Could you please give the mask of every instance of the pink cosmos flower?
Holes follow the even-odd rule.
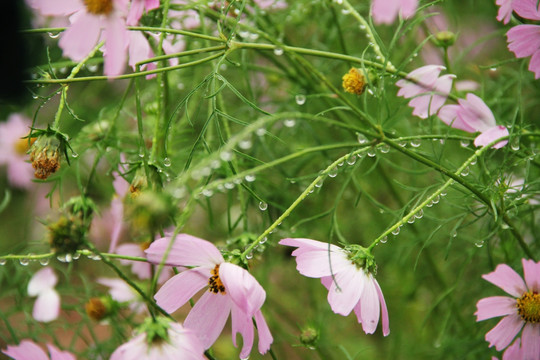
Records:
[[[230,314],[232,321],[232,334],[233,342],[236,347],[236,334],[241,333],[243,340],[243,347],[240,354],[240,358],[247,358],[250,354],[254,338],[253,317],[256,324],[259,336],[258,349],[261,354],[267,353],[273,339],[260,309],[265,301],[265,291],[253,276],[246,270],[234,264],[226,262],[218,249],[211,243],[205,240],[185,234],[179,234],[174,239],[167,237],[156,240],[146,251],[148,259],[155,264],[164,261],[165,265],[190,267],[190,269],[177,274],[164,284],[154,297],[158,305],[170,313],[178,309],[203,288],[209,287],[191,310],[184,322],[184,326],[195,331],[201,340],[205,349],[209,348],[221,333]],[[173,242],[166,259],[163,258],[172,241]]]
[[[0,123],[0,165],[7,165],[7,172],[9,183],[15,187],[29,189],[34,182],[30,181],[34,178],[34,171],[30,163],[27,162],[28,156],[26,153],[29,147],[28,139],[22,139],[22,137],[27,136],[30,130],[31,121],[22,115],[18,114],[11,114],[5,122]]]
[[[528,69],[535,74],[535,79],[540,79],[540,25],[526,25],[519,25],[512,28],[507,32],[508,46],[509,50],[513,52],[517,58],[531,57]],[[532,20],[540,20],[540,11],[537,0],[515,0],[512,4],[514,11],[521,17]]]
[[[116,349],[111,356],[109,360],[176,360],[180,359],[185,360],[201,360],[206,358],[203,355],[204,349],[201,343],[194,333],[177,323],[169,323],[167,331],[167,339],[148,339],[147,333],[143,332]]]
[[[21,341],[19,345],[8,345],[6,349],[1,351],[6,355],[16,360],[76,360],[75,356],[69,352],[60,350],[51,344],[47,344],[48,352],[49,350],[50,358],[44,350],[32,341],[26,339]]]
[[[496,0],[496,4],[500,7],[498,12],[497,19],[498,21],[502,21],[505,25],[506,24],[510,21],[512,14],[513,8],[512,10],[513,1],[515,0]]]
[[[476,147],[484,146],[499,138],[510,135],[507,128],[503,126],[497,126],[494,116],[488,106],[484,103],[482,99],[472,93],[468,93],[466,99],[458,99],[459,105],[446,105],[440,109],[438,115],[441,120],[451,127],[471,133],[479,132],[482,133],[475,138],[474,143]],[[495,144],[493,148],[497,149],[506,145],[509,141],[505,140]]]
[[[414,70],[406,76],[407,77],[396,82],[396,85],[401,88],[396,95],[406,98],[412,98],[408,105],[414,108],[412,114],[421,118],[425,119],[432,115],[436,114],[439,109],[443,106],[451,89],[453,79],[456,75],[448,74],[439,77],[440,72],[446,68],[440,65],[427,65]]]
[[[51,268],[47,267],[40,270],[33,275],[28,285],[27,290],[29,296],[37,296],[37,298],[33,308],[33,316],[36,321],[43,322],[49,322],[54,320],[59,316],[60,308],[60,298],[58,293],[53,289],[57,283],[58,279],[54,272]]]
[[[120,303],[129,303],[130,310],[136,313],[141,313],[145,311],[146,307],[144,303],[137,293],[124,281],[120,279],[110,278],[98,278],[96,282],[109,288],[109,294],[111,295],[112,299]]]
[[[508,347],[503,358],[526,360],[537,360],[540,355],[540,262],[523,259],[522,261],[525,282],[512,268],[505,264],[498,265],[494,272],[481,276],[486,280],[499,287],[511,296],[497,296],[480,299],[477,304],[477,322],[495,317],[504,316],[495,327],[486,334],[485,339],[499,351]],[[509,347],[508,346],[521,330],[521,339],[517,338],[515,343]],[[514,354],[521,356],[508,356]]]
[[[152,267],[154,267],[157,271],[157,267],[148,263],[144,262],[137,261],[123,260],[119,261],[124,265],[131,265],[131,269],[133,273],[137,275],[141,279],[150,279],[152,276]],[[116,249],[116,253],[122,255],[138,257],[146,257],[144,250],[148,247],[148,243],[139,244],[131,243],[126,243],[121,245]],[[165,266],[162,270],[159,277],[158,282],[160,284],[164,283],[167,280],[173,275],[172,267]]]
[[[380,315],[382,312],[382,324],[383,336],[390,334],[387,307],[380,286],[372,274],[352,262],[347,251],[337,246],[309,239],[299,238],[287,238],[281,240],[278,244],[297,247],[291,254],[296,257],[297,269],[304,276],[321,279],[322,284],[328,289],[328,302],[335,313],[346,316],[353,310],[365,333],[370,334],[374,333],[378,324]]]
[[[50,0],[32,0],[30,3],[32,7],[40,11],[43,15],[62,16],[70,15],[71,26],[60,35],[59,45],[65,55],[75,61],[82,61],[98,43],[103,35],[105,43],[103,48],[105,57],[104,66],[104,72],[108,77],[122,74],[126,60],[126,52],[128,41],[128,32],[126,28],[126,16],[129,0],[68,0],[64,1]]]
[[[393,23],[396,18],[399,14],[406,19],[414,15],[416,11],[418,3],[418,0],[373,0],[371,8],[373,19],[376,24],[389,24]]]
[[[132,0],[131,6],[126,20],[127,25],[133,26],[137,25],[144,11],[150,11],[158,8],[160,4],[159,0]]]

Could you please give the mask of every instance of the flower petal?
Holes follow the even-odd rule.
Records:
[[[498,21],[502,21],[505,25],[506,24],[510,21],[512,14],[512,6],[513,0],[496,0],[496,4],[500,6],[498,13],[497,18]]]
[[[199,291],[208,284],[209,275],[205,276],[197,269],[190,269],[174,276],[165,283],[155,295],[154,298],[159,306],[169,313],[172,313],[182,306]]]
[[[485,146],[498,139],[509,135],[507,128],[503,126],[496,126],[483,132],[475,138],[474,143],[475,147],[481,147]],[[504,140],[499,142],[491,147],[495,149],[498,149],[504,146],[508,143],[508,140]]]
[[[388,312],[385,300],[381,289],[376,279],[374,279],[374,284],[375,284],[379,300],[381,305],[382,319],[382,324],[383,334],[384,336],[388,336],[390,332],[389,325],[389,321]]]
[[[495,317],[504,316],[516,313],[516,299],[504,296],[496,296],[480,299],[477,303],[477,310],[475,314],[477,317],[476,321],[480,321],[491,318]]]
[[[271,345],[273,341],[273,338],[271,334],[267,324],[261,311],[259,310],[254,315],[259,337],[258,348],[259,353],[264,354],[269,350]]]
[[[49,16],[65,16],[80,10],[84,8],[83,2],[79,0],[67,0],[63,1],[53,0],[27,0],[28,4],[33,8],[38,10],[42,15]]]
[[[69,352],[67,351],[62,351],[57,348],[53,345],[51,344],[47,344],[47,347],[49,351],[51,360],[76,360],[75,356]]]
[[[522,360],[522,353],[520,343],[520,339],[518,336],[514,342],[514,343],[507,348],[503,355],[502,360],[511,360],[520,359]]]
[[[540,324],[536,323],[526,323],[524,327],[522,333],[521,342],[522,360],[537,360],[540,355]]]
[[[375,285],[374,280],[370,273],[367,277],[367,281],[365,281],[364,288],[360,297],[359,305],[361,309],[360,315],[361,319],[362,327],[366,334],[373,334],[376,330],[379,321],[380,313],[380,306],[379,299]]]
[[[27,291],[29,296],[36,296],[43,292],[54,288],[57,283],[58,279],[55,273],[49,266],[40,270],[33,275],[28,284]]]
[[[127,56],[127,47],[129,40],[124,18],[118,15],[106,16],[106,23],[104,35],[105,35],[104,54],[104,73],[108,76],[116,76],[122,74],[125,67]]]
[[[32,315],[36,321],[43,322],[49,322],[55,320],[59,316],[60,308],[60,298],[58,293],[53,289],[47,289],[39,294],[34,304],[33,311]]]
[[[466,99],[459,99],[460,108],[458,111],[458,116],[471,127],[478,131],[482,132],[496,126],[496,122],[493,113],[480,97],[468,92]]]
[[[99,278],[95,281],[102,285],[109,287],[109,293],[113,299],[119,302],[127,302],[132,301],[137,299],[137,295],[128,284],[124,281],[120,279],[110,278]]]
[[[334,278],[328,293],[328,301],[333,311],[338,314],[346,316],[350,313],[358,302],[363,291],[367,278],[362,269],[358,270],[351,264],[351,268],[345,271],[335,274]]]
[[[215,294],[207,291],[203,295],[191,310],[184,322],[184,327],[190,329],[194,330],[201,341],[206,350],[216,341],[222,331],[229,316],[231,309],[232,303],[229,296],[221,294]]]
[[[462,120],[458,115],[458,110],[459,112],[460,106],[458,105],[445,105],[440,109],[438,113],[438,117],[445,123],[453,128],[462,130],[470,133],[477,132],[474,128],[467,123]]]
[[[7,355],[16,360],[50,360],[44,350],[40,348],[37,344],[29,340],[22,340],[19,345],[8,345],[6,350],[2,350],[3,353]]]
[[[214,267],[214,265],[224,262],[223,257],[215,245],[208,241],[186,234],[178,234],[175,239],[170,250],[165,264],[175,266],[201,266]],[[153,242],[149,248],[145,252],[149,260],[158,265],[162,260],[168,248],[171,241],[171,237],[164,237]]]
[[[517,58],[527,57],[533,55],[540,47],[540,26],[527,24],[525,25],[518,25],[511,28],[507,33],[508,45],[508,49],[514,53]]]
[[[495,327],[486,334],[485,339],[490,343],[490,347],[495,345],[497,351],[500,351],[508,346],[519,332],[523,326],[524,323],[521,319],[517,314],[507,316],[502,319]]]
[[[522,263],[524,271],[524,276],[525,282],[529,290],[534,291],[532,292],[540,293],[540,262],[535,263],[533,260],[522,259]]]
[[[240,308],[233,304],[231,310],[232,339],[235,347],[237,346],[236,337],[239,332],[242,336],[243,342],[243,346],[240,354],[240,358],[243,359],[248,358],[253,345],[254,337],[254,332],[253,328],[252,317],[248,315],[244,312]]]
[[[265,300],[266,294],[263,288],[249,272],[239,266],[225,262],[220,265],[219,272],[219,276],[225,287],[227,293],[235,304],[237,306],[250,317],[261,308]]]
[[[98,41],[101,31],[101,25],[100,18],[87,13],[85,10],[77,13],[73,22],[69,28],[60,35],[59,46],[62,48],[64,56],[68,57],[75,61],[80,61],[85,58],[96,45]]]
[[[499,264],[494,271],[488,274],[482,275],[484,279],[499,287],[509,294],[517,298],[521,297],[527,290],[526,286],[522,278],[511,268],[505,264]]]
[[[514,1],[512,5],[513,10],[520,16],[527,19],[532,20],[540,20],[540,11],[539,7],[538,0],[520,0],[518,1]]]

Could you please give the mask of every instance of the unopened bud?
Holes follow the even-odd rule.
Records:
[[[363,93],[365,88],[367,84],[367,80],[363,70],[355,68],[351,68],[347,74],[342,77],[343,82],[342,85],[345,91],[353,94],[360,95]]]
[[[440,31],[442,32],[438,32],[435,36],[435,42],[437,46],[441,47],[446,48],[454,44],[456,39],[456,35],[453,33],[449,31]]]
[[[92,319],[96,321],[100,321],[102,320],[111,314],[113,306],[112,302],[113,300],[107,297],[94,297],[89,299],[89,300],[85,305],[85,309],[88,316]]]
[[[60,168],[60,143],[56,137],[47,135],[42,135],[34,142],[30,150],[30,160],[35,171],[34,176],[39,179],[46,179]]]
[[[299,337],[300,342],[305,346],[309,348],[315,348],[319,339],[320,334],[318,330],[313,327],[309,326],[302,330],[302,331]]]

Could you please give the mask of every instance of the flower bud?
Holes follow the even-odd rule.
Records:
[[[456,39],[456,35],[453,33],[449,31],[442,31],[435,34],[435,44],[439,47],[446,48],[453,45],[454,44]]]
[[[300,342],[305,346],[312,349],[316,348],[319,338],[320,335],[319,330],[311,326],[307,326],[309,327],[304,328],[301,333],[299,337]]]
[[[353,94],[360,95],[363,93],[365,88],[367,84],[367,80],[363,70],[355,68],[351,68],[347,74],[342,77],[343,82],[342,85],[345,91]]]
[[[113,305],[113,300],[108,297],[94,297],[89,299],[89,300],[85,305],[85,310],[88,316],[92,319],[96,321],[101,321],[112,313]]]
[[[130,203],[128,211],[132,218],[133,224],[141,229],[146,229],[152,232],[154,232],[161,228],[166,227],[170,218],[174,217],[175,209],[170,198],[163,193],[157,192],[150,190],[140,192],[140,195],[133,199]]]
[[[42,180],[46,179],[60,168],[60,142],[56,137],[48,135],[39,136],[30,149],[30,160],[35,171],[35,177]]]

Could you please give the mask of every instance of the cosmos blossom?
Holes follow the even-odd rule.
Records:
[[[514,53],[517,58],[523,58],[531,56],[528,69],[535,74],[535,80],[540,78],[540,25],[525,24],[512,27],[507,33],[508,45],[508,49]],[[526,19],[540,21],[540,9],[537,0],[514,0],[512,3],[513,10],[520,16]]]
[[[498,139],[509,135],[507,128],[503,126],[497,126],[493,113],[480,97],[468,92],[465,99],[458,99],[458,105],[445,105],[439,111],[438,116],[443,122],[452,127],[458,129],[471,133],[480,132],[480,134],[475,138],[474,143],[476,147],[485,146]],[[494,144],[493,148],[497,149],[506,145],[509,141],[505,140]]]
[[[418,0],[373,0],[371,8],[373,19],[376,24],[390,24],[394,22],[398,15],[401,15],[405,19],[409,18],[415,14],[418,4]]]
[[[411,98],[408,105],[414,108],[412,114],[426,120],[430,115],[435,115],[439,109],[443,106],[451,89],[453,80],[456,75],[448,74],[439,76],[440,72],[446,68],[440,65],[426,65],[410,72],[407,77],[396,82],[396,85],[401,88],[396,95],[406,98]]]
[[[32,341],[26,339],[21,341],[19,345],[8,345],[6,349],[1,352],[15,360],[76,360],[75,356],[69,352],[60,350],[51,344],[47,344],[50,357],[47,354],[42,348]]]
[[[37,296],[33,309],[33,315],[34,319],[40,322],[49,322],[54,320],[59,316],[60,308],[60,297],[54,288],[57,283],[58,279],[55,273],[49,266],[40,270],[33,275],[27,287],[28,296]]]
[[[27,152],[29,148],[30,141],[22,138],[29,134],[31,121],[23,115],[17,114],[11,114],[5,122],[0,123],[0,165],[6,165],[8,179],[10,184],[15,187],[26,189],[30,188],[33,184],[32,180],[34,177],[34,171],[31,164],[27,162],[28,158]]]
[[[236,334],[241,333],[243,340],[243,347],[240,354],[240,358],[247,358],[251,351],[254,339],[253,318],[255,321],[259,335],[258,350],[262,355],[268,351],[273,340],[268,327],[260,309],[265,301],[266,293],[259,283],[249,272],[237,265],[225,261],[220,251],[211,243],[205,240],[185,234],[179,234],[175,238],[165,237],[154,241],[146,251],[147,257],[150,261],[156,264],[164,261],[165,265],[190,267],[190,269],[181,272],[170,279],[159,290],[154,297],[158,305],[171,314],[190,300],[194,295],[204,288],[208,287],[184,320],[184,326],[195,331],[201,340],[205,349],[209,348],[216,340],[222,331],[229,316],[231,317],[233,343],[236,347]]]
[[[328,289],[328,302],[335,313],[346,316],[353,310],[365,333],[370,334],[374,333],[377,327],[381,313],[383,336],[390,334],[387,308],[382,291],[378,283],[371,273],[351,260],[349,252],[335,245],[309,239],[299,238],[287,238],[281,240],[279,244],[298,248],[291,254],[296,257],[297,269],[304,276],[321,279],[322,284]]]
[[[496,0],[496,3],[499,7],[497,18],[498,21],[502,21],[505,25],[506,24],[510,21],[513,10],[512,7],[514,0]]]
[[[536,360],[540,353],[540,262],[523,259],[524,280],[519,274],[506,264],[499,264],[494,271],[481,277],[499,287],[511,296],[496,296],[480,299],[477,304],[477,321],[481,321],[495,317],[504,316],[497,325],[485,335],[485,339],[499,351],[507,349],[502,359]],[[516,337],[515,342],[509,347],[510,344]],[[521,331],[521,338],[516,338]]]

